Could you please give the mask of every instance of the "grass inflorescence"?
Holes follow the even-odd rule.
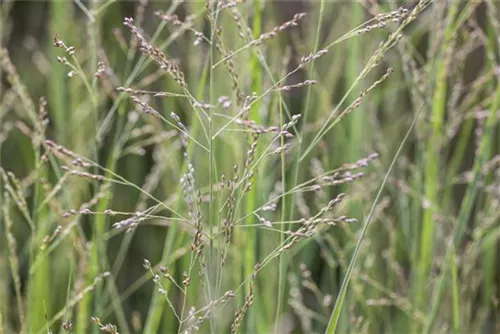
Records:
[[[500,103],[499,4],[493,1],[455,1],[375,2],[275,2],[218,0],[196,1],[1,2],[0,89],[0,333],[259,333],[500,332],[498,256],[500,209],[500,156],[498,130]],[[45,9],[37,21],[18,19]]]

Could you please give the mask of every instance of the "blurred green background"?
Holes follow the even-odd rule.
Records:
[[[298,333],[333,331],[340,333],[500,333],[498,238],[500,234],[500,141],[498,120],[500,107],[500,7],[498,1],[248,1],[208,3],[201,1],[1,1],[0,163],[2,168],[0,230],[0,333],[96,332],[145,333],[199,332]],[[337,226],[316,225],[313,233],[282,249],[296,233],[342,192],[346,196],[326,217]],[[140,42],[123,23],[130,16],[146,41],[163,52],[171,67],[166,70],[140,49]],[[295,115],[301,115],[286,137],[273,130],[255,136],[255,128],[283,127]],[[204,255],[198,258],[191,248],[198,227],[203,227]],[[207,313],[206,306],[229,290],[235,294]],[[192,164],[195,190],[180,184]],[[132,218],[137,226],[129,230],[113,228],[114,223]],[[146,113],[133,96],[155,109],[163,118]],[[74,157],[53,146],[47,139],[74,152]],[[175,69],[184,74],[185,86],[175,79]],[[236,182],[221,190],[222,176]],[[227,220],[235,224],[227,243]],[[351,282],[347,290],[340,288],[347,274]],[[54,47],[55,33],[66,47]],[[337,184],[321,177],[330,171]],[[309,64],[302,60],[309,55],[318,56]],[[277,205],[272,212],[263,207],[272,203]],[[75,175],[74,170],[100,176]],[[258,38],[274,30],[272,38]],[[76,154],[90,165],[75,161]],[[198,318],[188,316],[192,306]],[[181,126],[170,113],[180,116]],[[145,269],[144,258],[153,265]],[[203,217],[196,226],[197,212]]]

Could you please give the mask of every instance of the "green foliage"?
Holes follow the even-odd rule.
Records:
[[[421,0],[411,8],[408,2],[342,2],[122,1],[54,1],[9,1],[1,3],[0,109],[0,333],[95,333],[290,332],[313,333],[494,332],[500,330],[498,264],[500,161],[498,113],[500,109],[498,2]]]

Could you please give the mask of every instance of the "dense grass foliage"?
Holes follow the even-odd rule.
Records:
[[[500,333],[499,279],[500,193],[500,44],[500,4],[496,1],[235,1],[46,1],[1,1],[0,104],[0,333],[416,333]]]

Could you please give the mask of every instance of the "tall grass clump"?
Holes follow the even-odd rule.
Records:
[[[500,88],[499,4],[493,1],[338,2],[140,1],[79,1],[1,2],[0,97],[0,333],[317,333],[500,332],[498,250],[500,212],[499,133]]]

